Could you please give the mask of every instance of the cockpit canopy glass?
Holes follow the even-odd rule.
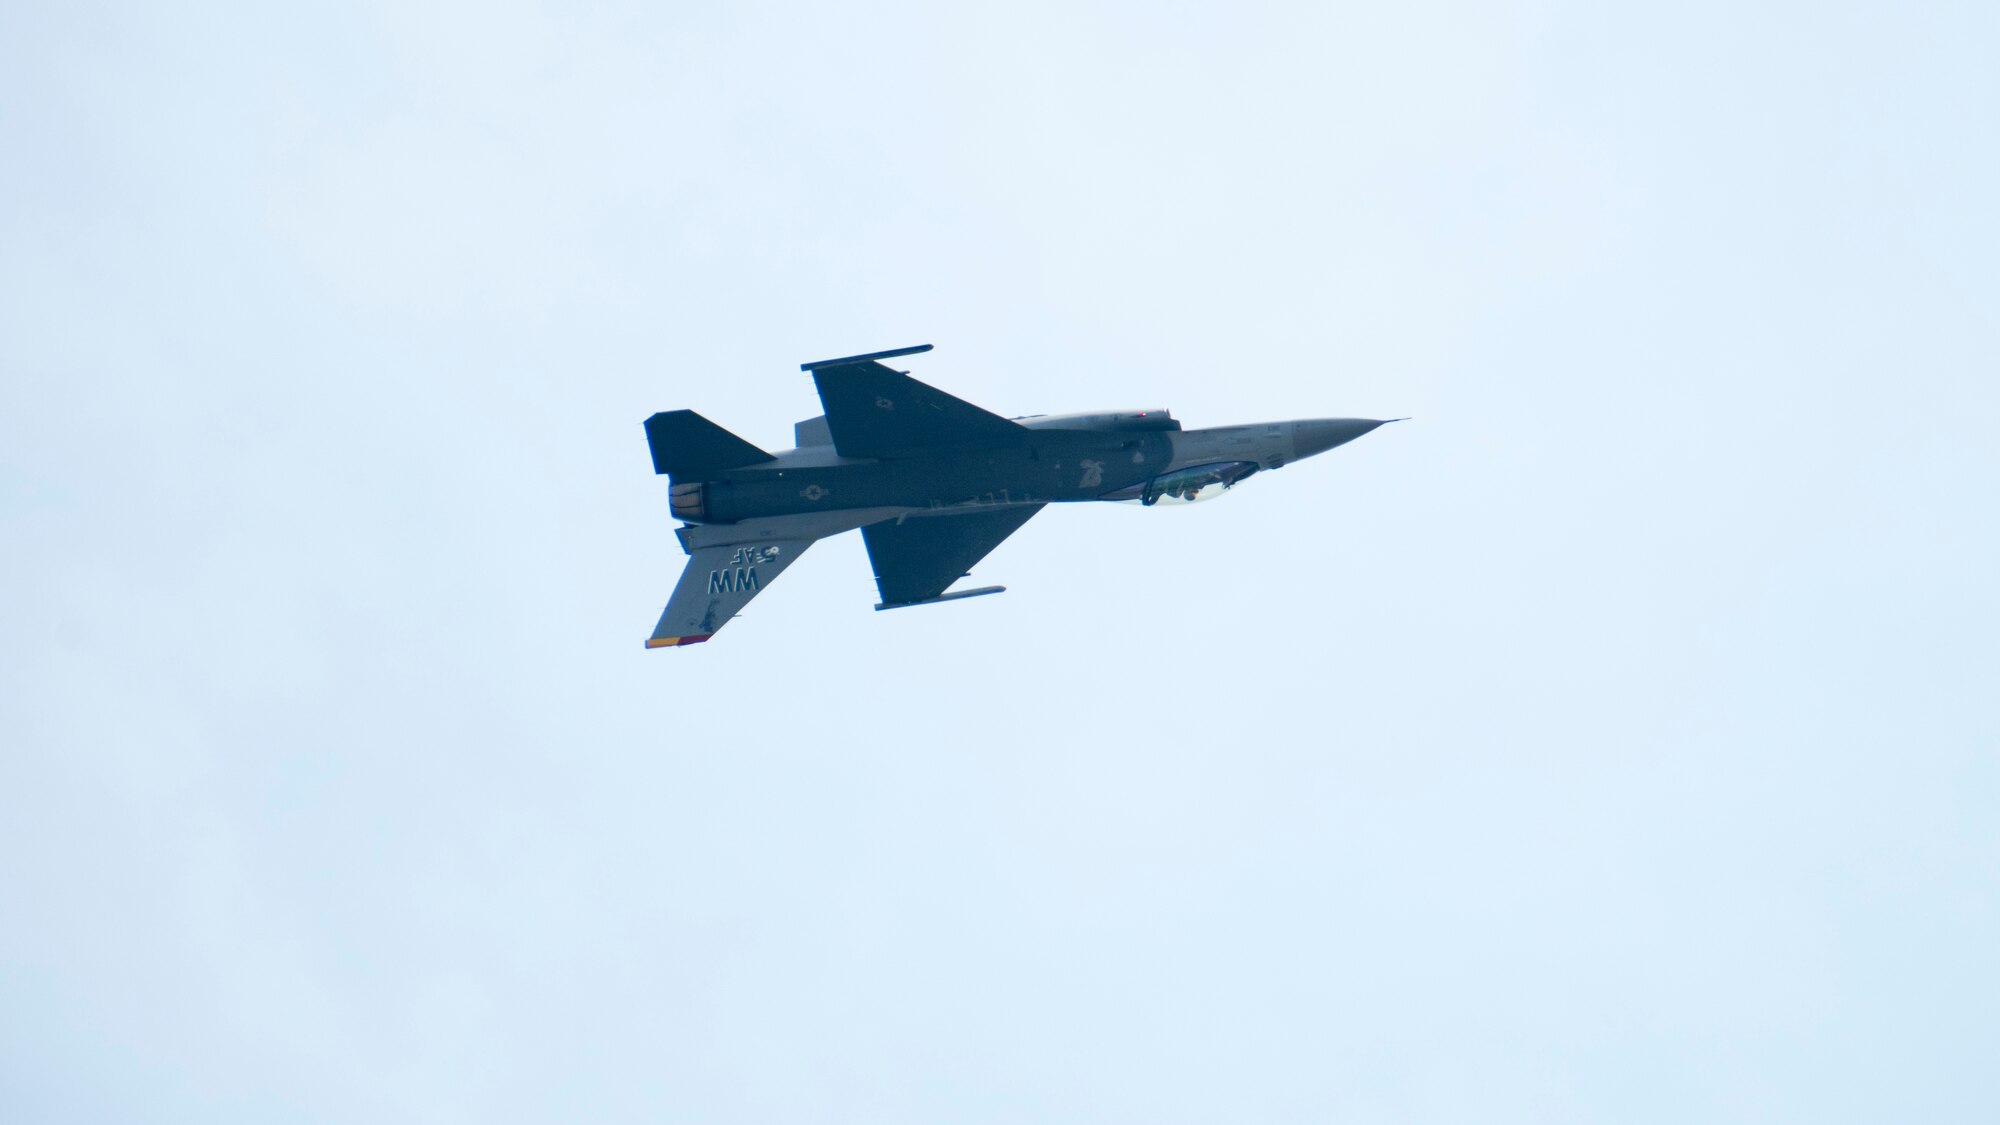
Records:
[[[1143,505],[1192,503],[1215,498],[1258,470],[1258,463],[1246,461],[1228,461],[1191,467],[1159,475],[1139,484],[1105,495],[1102,499],[1114,501],[1137,502]]]

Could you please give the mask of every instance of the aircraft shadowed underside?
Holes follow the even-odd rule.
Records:
[[[946,592],[979,561],[1050,502],[1123,501],[1145,505],[1189,503],[1221,494],[1256,472],[1270,470],[1346,443],[1385,423],[1367,419],[1313,419],[1187,431],[1163,409],[1005,419],[877,362],[931,350],[920,346],[800,365],[814,377],[825,414],[795,425],[796,448],[774,455],[687,409],[657,413],[644,423],[656,472],[670,477],[670,510],[685,523],[675,532],[691,557],[646,647],[682,646],[708,640],[816,540],[860,528],[872,563],[883,610],[997,593],[1000,585]]]

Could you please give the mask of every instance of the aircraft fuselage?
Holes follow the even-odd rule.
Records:
[[[1347,442],[1380,424],[1371,420],[1325,419],[1173,431],[1085,430],[1034,426],[1030,419],[1022,436],[987,445],[967,445],[882,459],[841,457],[831,445],[812,445],[778,453],[771,461],[716,473],[699,484],[698,502],[689,500],[687,485],[676,496],[675,514],[692,523],[732,523],[747,519],[864,508],[947,509],[986,505],[1134,499],[1126,494],[1167,473],[1205,464],[1246,463],[1263,472]],[[1164,419],[1166,411],[1144,412]]]
[[[857,529],[862,532],[885,610],[997,593],[1004,588],[951,589],[989,552],[1050,502],[1112,501],[1188,503],[1221,494],[1249,477],[1349,442],[1383,423],[1364,419],[1315,419],[1186,431],[1164,409],[1005,419],[880,364],[880,360],[929,351],[928,345],[807,364],[827,413],[796,425],[796,448],[776,453],[757,447],[689,409],[659,412],[644,423],[656,473],[670,477],[669,510],[684,523],[675,533],[690,558],[646,647],[679,647],[706,641],[816,541]]]

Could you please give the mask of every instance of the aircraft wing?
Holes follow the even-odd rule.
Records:
[[[758,540],[693,548],[686,567],[646,647],[650,649],[706,642],[815,541],[815,537]]]
[[[835,449],[842,457],[879,458],[955,444],[977,444],[1027,436],[1027,428],[896,371],[874,360],[928,350],[923,347],[802,365],[813,374]]]
[[[959,514],[916,516],[866,525],[862,530],[882,600],[877,610],[1000,591],[999,586],[949,595],[943,592],[1010,535],[1040,511],[1044,504],[1026,504]]]

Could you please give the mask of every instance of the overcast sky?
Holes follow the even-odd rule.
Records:
[[[9,1122],[1536,1122],[1992,1121],[2000,1117],[1999,327],[2000,9],[1990,4],[474,4],[12,4],[0,11],[0,1118]],[[858,535],[821,543],[711,645],[642,649],[683,562],[639,423],[687,406],[768,447],[819,408],[800,361],[922,343],[914,374],[1001,414],[1167,406],[1188,423],[1416,416],[1193,509],[1052,506],[974,571],[1006,595],[882,615]]]

